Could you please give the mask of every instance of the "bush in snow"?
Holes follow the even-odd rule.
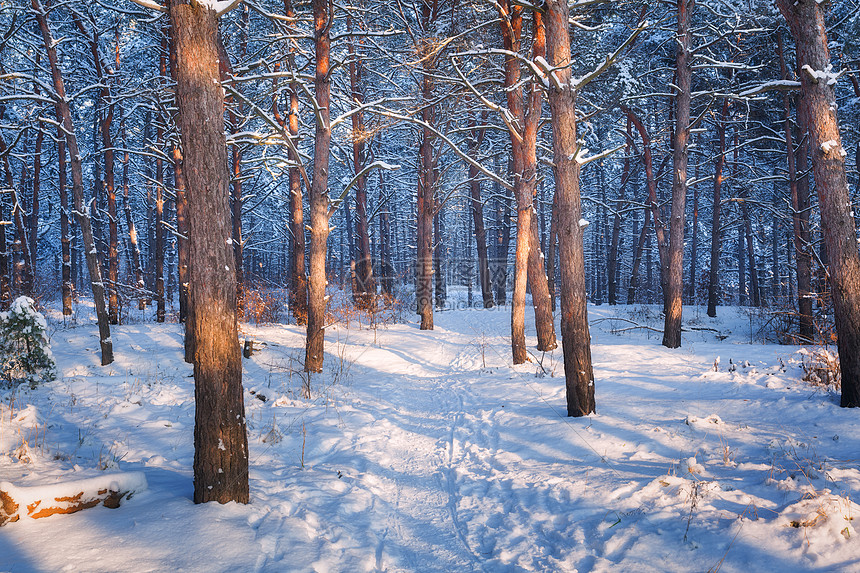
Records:
[[[0,386],[10,386],[26,382],[32,387],[42,381],[52,381],[55,376],[55,365],[46,333],[47,324],[43,315],[35,310],[32,299],[23,296],[16,299],[8,312],[0,312]]]

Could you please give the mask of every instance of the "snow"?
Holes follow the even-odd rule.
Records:
[[[815,70],[807,64],[800,69],[808,74],[814,83],[818,83],[824,81],[829,87],[837,84],[839,78],[842,74],[842,72],[834,73],[832,64],[828,64],[824,70]]]
[[[260,350],[243,363],[251,468],[251,504],[192,504],[194,393],[191,365],[184,363],[180,325],[147,323],[114,326],[115,364],[99,366],[97,327],[80,312],[79,325],[70,329],[49,316],[59,377],[32,390],[0,391],[0,480],[21,488],[140,472],[149,486],[117,509],[97,507],[82,512],[8,524],[0,530],[0,571],[143,571],[705,571],[843,571],[860,569],[860,550],[852,518],[858,515],[860,424],[856,411],[839,408],[836,393],[804,382],[798,347],[763,344],[749,312],[720,307],[718,319],[709,319],[700,308],[684,307],[685,326],[718,330],[685,332],[681,350],[664,349],[659,334],[632,326],[661,326],[656,306],[590,307],[598,414],[579,419],[566,418],[561,350],[534,355],[532,362],[513,367],[510,361],[509,308],[437,312],[435,331],[420,331],[415,324],[386,324],[374,330],[355,321],[326,328],[325,373],[310,378],[310,398],[303,393],[304,329],[293,325],[243,326],[243,335],[260,343]]]

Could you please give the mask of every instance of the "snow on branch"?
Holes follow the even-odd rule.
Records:
[[[217,18],[235,8],[240,4],[242,0],[191,0],[191,4],[196,7],[205,8],[214,11]],[[153,0],[130,0],[143,8],[154,10],[160,12],[167,12],[167,7]]]
[[[800,69],[809,75],[813,83],[817,84],[824,81],[827,86],[835,86],[840,76],[844,74],[846,70],[844,70],[838,73],[834,73],[832,64],[828,64],[824,70],[815,70],[807,64]]]
[[[379,106],[370,111],[379,116],[414,124],[422,127],[432,132],[435,136],[446,144],[460,159],[476,168],[490,179],[508,190],[513,190],[513,186],[503,178],[488,169],[483,165],[465,153],[449,138],[443,133],[430,124],[408,114],[405,115],[396,111]]]
[[[359,180],[363,176],[375,169],[379,169],[391,171],[400,169],[400,165],[395,165],[389,164],[383,161],[374,161],[374,162],[366,166],[358,173],[354,176],[335,201],[333,201],[329,212],[329,217],[331,217],[345,199],[349,191]]]
[[[594,70],[582,77],[572,81],[571,91],[577,92],[581,90],[592,81],[598,77],[615,63],[622,53],[633,43],[640,33],[646,29],[649,25],[648,20],[643,20],[635,29],[631,35],[610,55],[607,55],[603,63],[598,66]]]
[[[616,147],[602,152],[596,155],[590,156],[585,156],[591,151],[581,145],[582,142],[579,142],[576,152],[568,157],[569,160],[574,161],[581,166],[584,166],[594,161],[600,160],[609,156],[624,148],[625,144]]]
[[[748,89],[738,94],[738,98],[748,98],[769,91],[791,91],[800,89],[801,83],[796,81],[788,80],[773,80]]]
[[[167,8],[153,0],[130,0],[134,3],[144,8],[154,10],[160,12],[167,12]]]

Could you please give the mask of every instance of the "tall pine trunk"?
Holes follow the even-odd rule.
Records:
[[[321,372],[324,358],[324,334],[326,301],[325,292],[327,280],[326,275],[326,256],[329,231],[329,212],[328,179],[331,134],[330,119],[330,31],[333,15],[326,0],[313,0],[314,31],[316,64],[314,84],[317,112],[314,146],[313,178],[310,193],[310,246],[306,354],[304,368],[305,372]]]
[[[828,71],[831,63],[822,8],[816,0],[777,0],[778,7],[788,22],[796,42],[798,66],[801,80],[801,105],[808,126],[815,181],[821,212],[821,220],[830,268],[830,275],[842,379],[842,393],[841,406],[846,407],[860,407],[860,257],[857,250],[856,230],[851,212],[845,164],[846,152],[842,146],[836,112],[835,81],[831,82]]]
[[[567,399],[568,416],[585,416],[595,411],[595,385],[591,357],[585,281],[585,266],[583,240],[583,228],[579,223],[582,213],[579,187],[580,165],[575,159],[578,152],[575,95],[571,88],[569,17],[567,0],[547,0],[545,12],[548,61],[555,70],[561,88],[555,86],[548,91],[552,120],[554,161],[559,222],[559,252],[561,283],[561,327]]]
[[[70,316],[72,312],[72,296],[73,288],[72,283],[69,220],[69,210],[65,135],[61,127],[58,127],[57,142],[58,164],[58,188],[60,199],[61,250],[62,310],[64,316]]]
[[[416,310],[420,318],[420,330],[432,330],[434,326],[433,305],[433,286],[432,282],[433,266],[433,221],[435,210],[435,172],[433,162],[433,133],[425,126],[422,130],[419,154],[419,175],[417,195],[417,217]],[[428,50],[427,54],[421,54],[423,61],[423,72],[421,80],[422,97],[424,104],[422,119],[425,124],[431,125],[435,119],[431,103],[433,96],[433,77],[435,62],[433,54],[428,52],[434,47],[429,44],[421,46],[421,50]],[[422,23],[425,31],[429,31],[435,15],[430,4],[425,2],[422,7]]]
[[[805,122],[799,105],[797,111],[797,124],[801,127],[799,135],[803,142],[795,152],[791,115],[791,96],[787,93],[783,96],[784,122],[784,131],[792,212],[792,232],[795,255],[797,291],[798,301],[798,337],[803,342],[811,343],[814,338],[813,309],[813,298],[811,276],[811,259],[808,242],[810,237],[808,204],[809,200],[808,178],[805,174],[801,183],[798,174],[798,152],[804,155],[802,162],[805,165],[807,152]],[[789,74],[785,59],[785,52],[782,34],[778,33],[777,39],[782,79],[789,80]]]
[[[673,176],[671,218],[669,225],[670,237],[667,251],[668,259],[661,262],[664,268],[664,311],[665,315],[663,345],[669,348],[677,348],[681,346],[681,334],[683,291],[683,265],[688,156],[692,78],[692,38],[690,26],[690,19],[696,0],[677,0],[677,31],[676,74],[677,84],[675,100],[675,123],[673,147]]]
[[[370,249],[370,241],[367,208],[367,175],[359,175],[356,183],[355,200],[356,209],[355,232],[355,274],[353,298],[356,304],[361,308],[371,308],[376,294],[376,286]],[[352,145],[354,174],[358,175],[364,169],[366,138],[363,112],[358,111],[352,115],[353,141]],[[358,106],[362,105],[363,100],[362,85],[363,66],[357,55],[356,40],[352,39],[349,44],[349,70],[351,94],[353,103]],[[352,20],[347,18],[347,30],[352,32]]]
[[[719,274],[721,250],[721,193],[725,163],[726,136],[725,132],[729,106],[729,101],[726,97],[723,102],[722,110],[716,127],[717,131],[719,148],[716,163],[714,179],[712,210],[710,268],[709,273],[707,315],[712,318],[717,316],[716,308],[719,301],[720,278]]]
[[[184,153],[185,179],[188,194],[190,323],[194,341],[195,415],[194,502],[247,503],[249,499],[248,472],[248,451],[243,398],[241,353],[239,348],[235,273],[231,266],[234,261],[233,252],[226,240],[231,233],[226,142],[223,123],[224,94],[219,80],[216,13],[203,4],[189,5],[179,0],[169,0],[168,6],[176,54],[176,98],[178,110],[178,124]]]
[[[492,308],[494,304],[488,258],[486,230],[484,220],[481,192],[481,182],[479,178],[479,172],[476,166],[469,164],[470,203],[478,261],[478,272],[482,295],[482,299],[484,308]],[[477,159],[480,146],[483,141],[486,130],[482,125],[479,129],[475,118],[470,118],[470,135],[468,142],[471,155]],[[486,119],[486,113],[482,117],[482,121]]]
[[[45,48],[48,54],[54,88],[58,97],[56,108],[64,130],[71,160],[72,184],[76,215],[81,231],[98,323],[102,365],[113,363],[113,352],[109,321],[105,305],[105,294],[100,265],[93,235],[90,217],[84,206],[82,158],[76,136],[70,108],[66,97],[65,86],[59,66],[55,42],[48,25],[46,12],[39,0],[30,0],[41,31]]]

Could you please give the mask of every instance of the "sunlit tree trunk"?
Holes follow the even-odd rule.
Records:
[[[433,248],[432,244],[433,232],[433,222],[435,211],[435,172],[433,158],[433,133],[428,127],[422,128],[419,161],[419,175],[417,201],[416,311],[420,318],[420,330],[432,330],[434,326],[433,305]],[[432,53],[423,54],[423,72],[421,80],[421,88],[424,105],[422,112],[422,121],[430,126],[434,120],[434,111],[431,104],[433,97],[433,79],[435,60]],[[430,3],[424,2],[421,9],[422,25],[427,32],[436,16]],[[428,41],[421,50],[432,50],[432,46]]]
[[[677,348],[681,346],[681,334],[683,291],[683,263],[686,205],[687,177],[692,79],[692,40],[690,24],[690,17],[695,5],[695,0],[677,0],[677,20],[676,73],[677,84],[675,100],[675,123],[673,149],[673,176],[671,218],[669,225],[670,236],[667,252],[668,260],[662,261],[665,275],[664,282],[664,311],[665,315],[663,345],[669,348]]]
[[[545,7],[548,63],[554,68],[561,87],[553,86],[549,91],[553,133],[553,148],[559,223],[559,253],[561,284],[561,329],[566,383],[567,411],[569,416],[585,416],[595,411],[595,386],[591,356],[585,278],[585,266],[583,242],[583,228],[579,223],[582,214],[579,185],[580,165],[575,159],[578,150],[575,95],[571,88],[569,17],[567,0],[546,0]]]
[[[194,502],[201,503],[210,501],[247,503],[249,499],[248,472],[248,451],[243,398],[241,353],[239,348],[234,257],[228,240],[231,235],[226,141],[223,127],[224,94],[219,80],[216,13],[204,4],[188,5],[179,0],[169,0],[169,14],[175,42],[178,122],[184,154],[184,172],[188,200],[190,325],[194,338],[195,417]]]
[[[308,300],[308,316],[306,350],[304,368],[305,372],[321,372],[324,358],[324,335],[326,299],[326,256],[329,231],[329,211],[328,178],[331,135],[330,118],[330,31],[333,15],[327,0],[313,0],[315,55],[316,62],[314,88],[317,110],[314,149],[313,177],[310,193],[310,246]]]
[[[777,5],[789,24],[796,43],[801,83],[801,105],[808,127],[816,190],[818,194],[822,226],[828,258],[842,379],[842,393],[841,406],[846,407],[860,407],[860,256],[858,256],[856,232],[851,211],[845,165],[846,152],[842,146],[836,114],[835,81],[830,81],[830,58],[822,6],[814,0],[777,0]]]

